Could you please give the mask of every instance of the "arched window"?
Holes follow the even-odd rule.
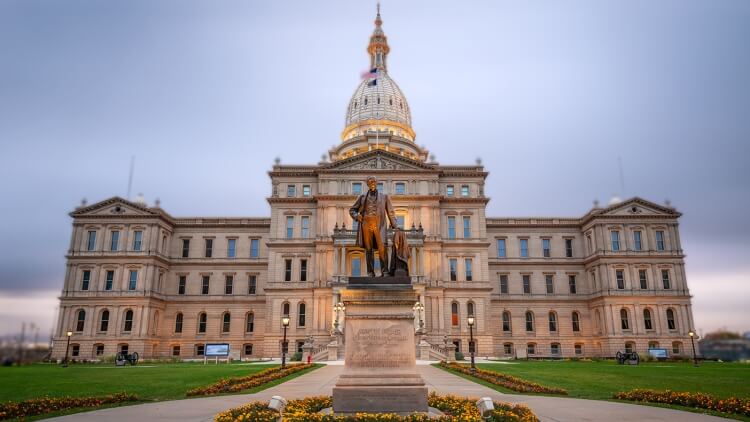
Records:
[[[246,332],[251,334],[254,330],[254,314],[255,313],[251,312],[247,314],[246,319]]]
[[[505,310],[502,314],[502,330],[505,332],[510,332],[511,330],[511,317],[510,312],[506,311]]]
[[[227,312],[223,314],[222,321],[222,333],[228,333],[230,332],[231,324],[231,313]]]
[[[552,332],[556,332],[557,330],[557,321],[556,314],[553,312],[549,312],[548,316],[549,322],[549,331]]]
[[[678,355],[682,354],[682,343],[678,341],[676,341],[672,343],[672,352],[674,355]]]
[[[625,352],[627,353],[631,353],[635,351],[636,347],[634,342],[626,342],[625,345]]]
[[[628,311],[624,308],[620,310],[621,325],[621,329],[624,330],[629,330],[629,324]]]
[[[655,341],[650,341],[648,344],[648,349],[655,349],[659,348],[659,343]]]
[[[83,309],[79,309],[77,313],[76,331],[81,333],[84,329],[85,323],[86,313]]]
[[[362,276],[361,275],[361,263],[362,261],[359,256],[356,256],[352,258],[351,263],[351,276],[356,277]],[[358,224],[357,222],[357,226],[355,229],[359,230],[358,229]],[[377,263],[380,260],[376,260]]]
[[[204,333],[206,332],[207,322],[207,314],[205,313],[200,313],[199,315],[198,328],[198,332],[200,333]]]
[[[527,355],[534,355],[536,350],[536,344],[534,343],[528,343],[527,346]]]
[[[572,330],[575,332],[580,332],[580,317],[578,312],[573,312],[571,316],[572,318]]]
[[[560,355],[561,347],[562,346],[558,343],[551,343],[550,347],[550,351],[551,355],[556,356]]]
[[[514,343],[504,343],[503,346],[503,353],[506,355],[511,355],[514,353],[513,344]]]
[[[158,331],[159,317],[160,316],[158,311],[155,311],[153,317],[151,332],[152,335],[156,335]]]
[[[284,302],[282,306],[282,316],[289,316],[290,314],[290,305],[288,302]]]
[[[306,310],[306,304],[304,303],[299,303],[298,308],[298,327],[304,327],[306,322],[305,318]]]
[[[127,310],[125,313],[124,323],[123,330],[124,332],[128,332],[132,331],[133,319],[133,315],[134,315],[132,310]]]
[[[644,309],[643,312],[644,326],[646,330],[652,330],[653,328],[651,312],[649,309]]]
[[[177,313],[175,317],[175,327],[174,329],[175,333],[182,333],[183,325],[183,318],[184,318],[182,313]]]
[[[676,325],[674,311],[673,309],[669,308],[666,312],[668,328],[670,330],[676,330]]]
[[[458,303],[454,302],[451,305],[451,322],[452,326],[458,326],[459,324],[459,310]]]
[[[108,331],[108,326],[110,314],[108,310],[103,310],[101,314],[100,321],[100,327],[99,331],[104,332]]]
[[[475,316],[474,307],[474,303],[472,302],[468,302],[467,305],[467,315],[470,316]]]
[[[530,310],[525,313],[525,319],[526,331],[529,332],[533,332],[535,327],[534,326],[534,319],[533,314]]]

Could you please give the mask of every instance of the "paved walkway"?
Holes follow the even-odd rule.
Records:
[[[662,421],[696,422],[701,421],[724,421],[725,419],[676,410],[622,403],[566,398],[504,394],[428,365],[418,365],[417,368],[427,383],[429,390],[444,394],[452,394],[475,397],[489,396],[498,401],[527,404],[543,422],[606,421],[637,421],[641,422]],[[239,406],[251,401],[266,401],[276,394],[291,399],[314,395],[330,395],[338,376],[344,369],[342,365],[328,365],[312,372],[255,394],[238,395],[179,400],[120,407],[75,414],[52,419],[56,421],[121,421],[144,422],[191,421],[211,421],[215,414],[232,407]]]

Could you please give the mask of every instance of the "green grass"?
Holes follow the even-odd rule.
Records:
[[[186,398],[185,394],[189,389],[213,383],[223,378],[249,375],[277,365],[259,364],[222,364],[180,363],[178,364],[143,364],[135,366],[116,367],[112,364],[102,364],[72,365],[67,368],[49,364],[38,364],[16,367],[0,367],[0,395],[3,401],[17,401],[45,396],[55,397],[64,396],[86,396],[103,395],[119,392],[136,393],[142,401],[157,401]],[[264,389],[308,372],[303,371],[243,393],[250,393]]]

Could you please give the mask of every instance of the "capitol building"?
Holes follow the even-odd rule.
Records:
[[[486,215],[485,181],[489,171],[480,164],[440,166],[423,147],[416,145],[408,100],[389,72],[389,47],[379,12],[367,49],[372,70],[358,86],[348,104],[340,143],[320,163],[304,165],[275,164],[270,171],[270,217],[176,217],[159,206],[115,197],[71,211],[73,227],[54,338],[53,358],[64,358],[69,331],[71,359],[99,359],[123,351],[149,358],[203,359],[206,343],[228,343],[234,360],[280,357],[284,330],[281,317],[290,317],[286,332],[291,353],[305,348],[315,361],[342,358],[346,313],[334,309],[351,276],[366,275],[364,251],[355,246],[356,225],[348,210],[366,187],[367,176],[377,176],[378,190],[390,196],[399,226],[404,229],[410,250],[409,274],[424,311],[415,312],[415,335],[419,335],[418,358],[442,360],[451,349],[467,354],[472,346],[479,356],[540,358],[612,356],[618,351],[663,348],[672,356],[687,355],[694,324],[678,224],[680,213],[673,208],[637,198],[596,206],[580,217],[507,217]],[[469,318],[474,320],[471,346]]]

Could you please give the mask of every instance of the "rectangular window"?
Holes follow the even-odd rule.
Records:
[[[260,239],[255,238],[250,240],[250,257],[253,258],[258,258],[259,256],[259,241]]]
[[[141,251],[142,247],[142,243],[143,233],[142,231],[134,231],[133,246],[133,251]]]
[[[508,294],[508,276],[506,275],[500,275],[500,293],[503,294]]]
[[[619,231],[611,231],[611,250],[614,251],[619,251],[620,249],[620,244]]]
[[[624,271],[622,270],[616,270],[616,278],[617,288],[621,290],[625,289],[624,275]]]
[[[457,279],[457,260],[453,258],[449,260],[450,277],[450,281],[456,281]]]
[[[104,345],[102,344],[98,344],[96,347],[96,353],[95,351],[96,356],[102,356],[104,353]]]
[[[523,275],[522,277],[523,291],[524,294],[531,294],[530,275]]]
[[[528,256],[528,239],[520,239],[520,257],[525,258],[529,257]]]
[[[205,239],[205,257],[208,258],[212,257],[213,239]]]
[[[559,355],[560,351],[560,344],[556,343],[552,343],[554,344],[551,344],[551,354],[554,355]]]
[[[472,260],[470,259],[465,259],[465,263],[466,281],[472,281],[473,277],[472,268]]]
[[[119,236],[120,232],[118,231],[112,231],[111,234],[110,251],[117,251],[119,246]]]
[[[361,276],[361,262],[360,258],[353,258],[351,262],[352,266],[351,271],[351,275],[355,277],[357,277]],[[376,264],[380,262],[376,260],[375,260]]]
[[[288,185],[287,188],[287,197],[295,197],[296,195],[296,186],[294,185]]]
[[[670,289],[671,287],[669,270],[665,269],[662,269],[661,271],[663,286],[664,289]]]
[[[210,276],[206,275],[202,276],[201,294],[203,295],[207,295],[209,294],[210,282]]]
[[[251,344],[247,344],[245,345],[244,346],[244,352],[245,356],[249,356],[252,355],[253,349],[253,345]]]
[[[301,259],[300,262],[300,281],[307,281],[307,259]]]
[[[257,276],[255,275],[249,275],[248,280],[248,294],[253,295],[257,294],[256,293],[257,285]]]
[[[543,258],[544,257],[550,257],[551,255],[551,240],[547,238],[542,239]]]
[[[403,215],[396,215],[396,219],[397,225],[399,228],[404,229],[405,225],[405,216]]]
[[[138,271],[136,270],[130,270],[129,275],[129,284],[128,289],[131,290],[136,290],[137,285],[137,281]]]
[[[455,226],[456,221],[454,216],[448,216],[447,220],[448,224],[448,238],[451,239],[456,239]]]
[[[665,249],[664,232],[662,231],[656,231],[656,247],[658,251],[664,251]]]
[[[114,275],[115,274],[114,270],[109,270],[106,272],[105,285],[105,290],[109,291],[113,289]]]
[[[228,274],[225,278],[225,295],[229,295],[233,294],[233,276]]]
[[[554,284],[553,275],[549,274],[548,273],[545,277],[546,293],[549,294],[553,294],[554,292]]]
[[[383,182],[378,182],[377,185],[377,189],[380,193],[381,192],[385,193],[384,184]]]
[[[87,251],[92,251],[95,249],[96,243],[96,231],[88,231],[87,246]]]
[[[464,215],[463,220],[463,237],[466,238],[471,238],[471,226],[470,217]]]
[[[73,344],[71,348],[71,355],[74,357],[78,357],[80,354],[80,345],[76,344]]]
[[[640,231],[634,231],[633,234],[633,250],[637,251],[641,251],[642,249],[642,232]]]
[[[527,354],[530,355],[534,355],[535,353],[535,344],[531,343],[530,342],[527,346]]]
[[[290,259],[286,259],[285,262],[285,270],[284,281],[291,281],[292,277],[292,260]]]
[[[647,275],[647,271],[644,269],[639,269],[639,274],[640,288],[644,290],[648,288]]]
[[[461,196],[464,197],[468,197],[469,195],[469,186],[467,185],[462,185],[461,188]]]
[[[292,216],[287,216],[286,219],[286,238],[290,239],[293,238],[294,234],[294,217]]]
[[[454,185],[447,185],[446,188],[446,196],[451,197],[455,196],[454,195]]]
[[[400,195],[404,195],[405,193],[405,183],[401,182],[397,182],[395,185],[395,194]]]
[[[512,347],[512,343],[505,343],[503,347],[504,347],[504,354],[507,355],[511,355],[513,352]]]
[[[310,185],[303,185],[303,189],[302,193],[303,197],[307,197],[311,196],[311,189]]]
[[[84,270],[82,274],[82,277],[81,290],[89,290],[89,288],[91,272],[90,270]]]
[[[183,258],[187,258],[189,257],[189,253],[190,239],[182,239],[182,256]]]
[[[583,348],[581,344],[575,344],[574,346],[575,354],[578,355],[582,355],[583,353]]]
[[[358,182],[354,182],[356,183],[352,183],[352,194],[357,195],[361,195],[362,193],[362,183]]]
[[[310,217],[308,216],[302,216],[301,219],[301,234],[302,238],[308,238],[309,236],[309,227]]]
[[[186,276],[183,275],[178,277],[178,294],[180,295],[184,295],[186,291]]]
[[[506,240],[504,239],[498,239],[497,241],[498,257],[502,258],[506,257]]]
[[[180,356],[181,347],[178,345],[176,345],[172,347],[172,356]]]
[[[576,277],[575,275],[569,275],[569,293],[572,294],[577,294]]]
[[[565,239],[565,243],[566,257],[570,258],[573,257],[573,239]]]
[[[204,344],[197,344],[195,345],[196,355],[199,356],[203,356],[204,354],[205,347]]]
[[[235,258],[236,254],[236,239],[228,239],[227,242],[227,257],[230,258]]]
[[[587,237],[587,243],[588,251],[590,254],[594,252],[593,247],[592,238],[589,234]]]

